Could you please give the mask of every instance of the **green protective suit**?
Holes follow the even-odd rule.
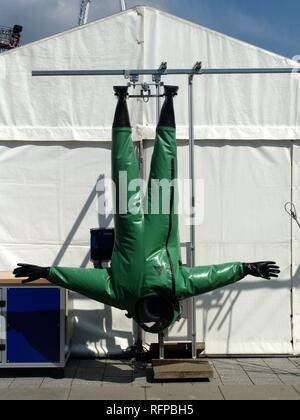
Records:
[[[191,268],[182,266],[180,254],[180,245],[178,233],[178,216],[175,211],[174,187],[169,189],[163,201],[169,203],[169,211],[165,212],[161,201],[154,203],[154,193],[158,191],[157,182],[163,180],[171,181],[177,179],[177,157],[175,121],[173,103],[174,89],[166,87],[166,96],[156,134],[156,141],[151,164],[146,207],[149,211],[144,211],[145,207],[142,189],[138,182],[133,185],[132,181],[140,180],[139,167],[133,144],[125,93],[120,92],[112,132],[112,176],[116,186],[115,242],[110,269],[87,269],[51,267],[49,280],[59,286],[75,291],[92,299],[128,312],[129,316],[135,319],[141,327],[150,332],[157,333],[174,323],[180,316],[180,300],[203,294],[238,281],[244,277],[243,264],[238,262],[225,264]],[[170,309],[168,316],[163,322],[157,322],[155,326],[148,327],[138,314],[138,304],[146,298],[160,297]]]

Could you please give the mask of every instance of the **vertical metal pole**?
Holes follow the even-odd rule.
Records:
[[[87,2],[85,14],[84,19],[84,25],[87,24],[89,13],[90,6],[91,2],[91,0]]]
[[[294,225],[294,221],[291,216],[291,227],[290,236],[291,240],[290,244],[291,254],[291,263],[290,272],[291,280],[290,299],[291,303],[290,305],[291,309],[291,313],[290,317],[291,321],[291,342],[292,346],[293,354],[295,354],[295,343],[294,339],[295,327],[294,320],[295,322],[294,315],[294,286],[295,288],[294,279],[295,274],[294,269]],[[291,203],[294,203],[295,196],[294,191],[294,140],[291,143]]]
[[[191,208],[191,223],[190,227],[191,247],[191,266],[194,267],[195,265],[195,236],[196,236],[194,219],[195,205],[195,175],[194,140],[194,112],[193,89],[193,75],[190,75],[188,80],[189,100],[189,160],[190,174],[191,196],[190,208]],[[196,307],[195,296],[191,300],[191,318],[192,340],[192,358],[195,359],[197,358],[196,340]]]
[[[136,328],[136,344],[135,342],[138,351],[141,355],[143,352],[144,332],[142,328],[134,321]],[[142,179],[144,178],[144,160],[143,145],[143,141],[140,141],[138,145],[138,157],[141,180]]]
[[[160,85],[158,82],[156,85],[156,93],[157,97],[156,104],[156,124],[158,124],[159,120],[161,107],[160,94]]]
[[[125,0],[120,0],[121,10],[122,11],[126,11],[126,4]]]
[[[164,359],[164,332],[160,332],[158,337],[159,339],[159,359],[162,360]]]
[[[156,86],[156,96],[157,94],[156,103],[156,124],[158,124],[160,116],[161,107],[160,94],[160,83],[157,83]],[[158,337],[159,349],[159,359],[163,360],[165,355],[164,354],[164,341],[165,333],[164,331],[160,333],[159,333]]]

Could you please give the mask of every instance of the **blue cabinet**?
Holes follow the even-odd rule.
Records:
[[[34,286],[2,286],[0,283],[0,297],[2,304],[0,311],[0,368],[9,367],[53,367],[60,368],[65,366],[69,353],[68,311],[67,304],[67,291],[53,286],[44,287]]]
[[[7,363],[59,363],[60,359],[60,290],[57,288],[11,288],[7,290]]]

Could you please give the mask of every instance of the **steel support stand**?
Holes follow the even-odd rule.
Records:
[[[191,190],[190,199],[190,209],[191,213],[190,226],[190,232],[191,246],[190,250],[191,254],[190,257],[191,267],[195,267],[195,248],[196,244],[195,217],[195,158],[194,151],[195,147],[194,132],[194,109],[193,86],[193,82],[194,76],[190,75],[188,79],[188,89],[189,93],[188,97],[189,103],[189,157],[190,179],[190,186]],[[196,332],[196,307],[195,296],[191,300],[191,315],[192,349],[192,358],[195,359],[197,358]]]

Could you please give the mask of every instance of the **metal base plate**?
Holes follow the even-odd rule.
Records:
[[[214,374],[211,363],[206,359],[153,359],[152,362],[154,375],[154,379],[160,380],[175,379],[210,379],[214,378]]]
[[[165,358],[170,359],[186,359],[192,356],[192,342],[164,342],[164,352]],[[150,347],[149,356],[153,359],[159,359],[159,343],[152,343]],[[196,346],[197,352],[197,357],[200,357],[205,350],[205,343],[198,342]]]

